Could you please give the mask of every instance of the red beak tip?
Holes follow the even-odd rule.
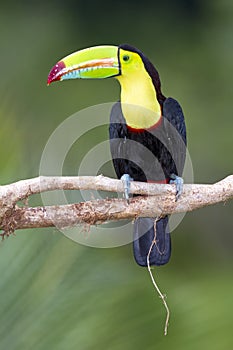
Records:
[[[61,71],[66,67],[64,62],[63,61],[59,61],[51,70],[48,76],[47,83],[48,87],[52,82],[56,81],[59,81],[61,77]]]

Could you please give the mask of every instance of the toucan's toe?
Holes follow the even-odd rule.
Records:
[[[171,184],[175,184],[176,186],[176,201],[178,200],[181,195],[183,191],[183,185],[184,181],[182,177],[180,177],[175,174],[171,174],[169,183]]]
[[[130,182],[133,181],[133,177],[132,179],[129,174],[125,174],[121,176],[121,179],[124,185],[124,195],[126,200],[129,201],[130,187]]]

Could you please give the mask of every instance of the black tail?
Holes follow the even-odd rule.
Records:
[[[134,227],[134,243],[133,241],[134,256],[137,263],[142,266],[147,266],[147,256],[153,240],[155,235],[154,230],[154,225],[155,219],[151,218],[139,218],[135,220]],[[156,244],[154,245],[150,255],[150,265],[157,265],[157,266],[165,264],[168,262],[171,254],[171,241],[170,234],[168,226],[168,216],[162,218],[156,222]]]

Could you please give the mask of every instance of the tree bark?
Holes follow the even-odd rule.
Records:
[[[48,191],[61,190],[92,190],[116,192],[124,192],[122,181],[108,178],[101,175],[94,177],[89,176],[77,177],[39,177],[31,179],[19,181],[5,186],[0,186],[0,227],[3,231],[2,235],[8,235],[18,229],[50,227],[54,226],[63,228],[82,224],[97,225],[109,221],[128,219],[133,219],[137,217],[155,217],[184,212],[192,211],[202,207],[226,201],[233,198],[233,175],[227,177],[219,182],[211,185],[195,184],[185,184],[180,198],[176,202],[175,191],[175,185],[165,184],[157,184],[137,182],[132,182],[130,190],[132,194],[142,195],[130,199],[128,204],[125,199],[115,199],[117,198],[90,201],[74,204],[47,206],[29,207],[26,205],[18,206],[18,202],[26,199],[32,195]]]

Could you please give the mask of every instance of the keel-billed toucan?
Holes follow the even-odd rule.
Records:
[[[51,70],[48,77],[48,84],[54,81],[79,78],[102,78],[115,77],[121,85],[121,100],[114,105],[111,112],[109,132],[110,138],[110,145],[114,167],[118,178],[122,178],[127,184],[128,180],[155,182],[160,183],[176,183],[178,197],[182,187],[182,173],[184,165],[186,149],[186,131],[184,118],[182,110],[178,102],[172,98],[167,98],[162,94],[159,74],[152,64],[140,50],[126,44],[118,46],[97,46],[78,51],[60,60]],[[171,252],[171,242],[167,215],[156,221],[152,218],[137,218],[134,223],[134,255],[137,263],[142,266],[147,266],[147,256],[156,232],[156,242],[150,254],[150,265],[162,265],[168,262]],[[128,190],[126,186],[126,197]],[[153,229],[156,224],[156,231]]]

